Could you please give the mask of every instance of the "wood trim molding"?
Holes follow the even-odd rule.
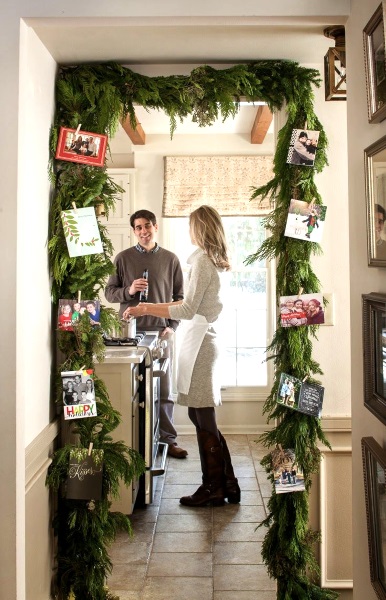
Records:
[[[59,420],[57,419],[51,423],[28,445],[25,451],[25,483],[26,491],[30,488],[36,478],[40,476],[42,469],[47,469],[51,461],[50,457],[55,439],[56,439],[59,434]]]
[[[273,115],[271,111],[267,105],[260,105],[258,108],[253,126],[251,132],[251,144],[260,144],[264,142],[265,137],[273,119]]]
[[[127,115],[126,119],[121,123],[124,130],[127,134],[134,145],[145,145],[146,141],[146,135],[136,116],[136,124],[137,122],[136,128],[133,128],[130,121],[130,117],[131,116]]]

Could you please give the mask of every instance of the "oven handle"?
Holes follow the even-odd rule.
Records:
[[[153,370],[153,378],[160,377],[166,374],[166,372],[169,366],[169,358],[165,357],[165,358],[160,359],[157,361],[159,366],[160,367],[155,370]]]
[[[166,443],[160,442],[159,441],[158,446],[163,446],[162,451],[161,465],[157,468],[150,468],[151,477],[152,476],[159,476],[164,474],[165,472],[165,466],[167,457],[168,449],[168,444]]]

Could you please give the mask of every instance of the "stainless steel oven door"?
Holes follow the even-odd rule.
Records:
[[[151,504],[153,500],[154,489],[153,482],[153,478],[164,474],[167,455],[168,445],[159,441],[159,426],[160,404],[159,392],[160,386],[160,377],[165,375],[169,365],[169,358],[161,358],[153,361],[146,365],[146,387],[145,410],[145,461],[146,465],[145,480],[145,504]]]

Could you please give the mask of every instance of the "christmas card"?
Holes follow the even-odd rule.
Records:
[[[309,203],[299,200],[291,199],[284,236],[320,243],[322,238],[325,221],[327,207],[318,205],[314,203]]]
[[[277,395],[277,402],[289,408],[308,415],[320,418],[322,409],[324,393],[324,388],[316,384],[311,384],[284,373],[282,373],[280,379]]]

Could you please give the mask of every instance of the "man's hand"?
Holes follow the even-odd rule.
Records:
[[[142,278],[137,278],[139,279],[134,280],[128,289],[129,295],[133,296],[138,292],[140,292],[148,288],[148,282],[146,279]]]

